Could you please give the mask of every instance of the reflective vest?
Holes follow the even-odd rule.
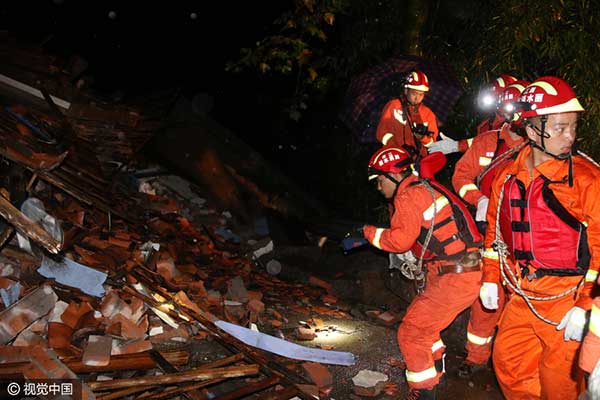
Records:
[[[497,132],[497,144],[492,156],[490,158],[490,162],[486,168],[476,177],[476,184],[478,188],[485,196],[489,198],[491,194],[491,190],[493,179],[499,167],[505,163],[510,157],[499,157],[510,149],[505,140],[500,138],[500,129]]]
[[[450,205],[452,212],[448,217],[442,220],[436,218],[432,234],[424,253],[423,252],[425,242],[429,232],[428,228],[422,227],[419,236],[411,249],[414,254],[419,258],[422,253],[424,260],[440,259],[452,261],[458,261],[466,254],[477,250],[482,246],[483,238],[479,232],[473,219],[467,208],[464,204],[458,197],[438,183],[434,181],[427,181],[432,187],[439,197],[432,200],[432,204],[429,209],[433,210],[433,206],[435,203],[437,212],[446,205]],[[458,246],[459,250],[448,254],[446,247],[456,241],[460,241],[463,246]],[[412,182],[412,185],[424,184],[423,181]]]
[[[590,256],[587,240],[587,233],[586,226],[580,222],[563,207],[550,189],[549,185],[563,182],[551,181],[543,176],[536,178],[528,188],[513,175],[505,183],[503,187],[503,200],[500,210],[500,224],[502,236],[509,250],[523,270],[523,275],[527,274],[529,265],[536,268],[536,277],[547,275],[583,275],[589,266]]]

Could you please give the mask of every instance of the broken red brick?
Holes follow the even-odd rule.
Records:
[[[108,336],[89,335],[87,344],[84,349],[82,360],[84,365],[95,366],[104,366],[109,364],[112,346],[112,338]]]
[[[263,293],[259,291],[255,291],[249,290],[247,292],[249,301],[254,300],[256,300],[261,301],[263,297]]]
[[[323,280],[314,276],[310,276],[309,279],[309,283],[320,287],[324,289],[328,292],[331,292],[332,288],[332,286],[330,283]]]
[[[60,316],[60,318],[64,324],[75,330],[78,326],[79,322],[82,317],[87,314],[93,310],[92,306],[88,302],[77,303],[72,301],[65,310]]]
[[[321,300],[325,303],[330,304],[334,304],[338,302],[338,298],[337,297],[333,295],[328,294],[323,296],[322,295]]]
[[[272,320],[270,321],[271,325],[272,326],[276,328],[280,328],[283,324],[281,321],[277,320]]]
[[[313,328],[298,327],[296,332],[298,340],[312,340],[317,336]]]
[[[259,314],[263,312],[265,308],[265,304],[258,300],[250,300],[247,305],[248,309],[253,313]]]
[[[387,311],[377,316],[378,320],[382,322],[386,325],[392,325],[400,321],[401,317],[400,316],[389,311]]]
[[[308,374],[312,380],[320,389],[333,385],[333,377],[330,371],[322,364],[317,363],[313,362],[306,362],[302,364],[304,369]]]
[[[48,329],[47,338],[49,347],[57,349],[60,348],[66,348],[70,346],[71,342],[71,337],[74,331],[71,327],[63,323],[57,322],[48,322],[47,329]]]

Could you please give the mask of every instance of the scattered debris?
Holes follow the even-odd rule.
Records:
[[[354,386],[354,392],[356,395],[368,397],[375,397],[379,395],[384,388],[388,380],[388,376],[380,372],[368,370],[361,370],[357,375],[352,378]]]

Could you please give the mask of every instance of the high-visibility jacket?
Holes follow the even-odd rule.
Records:
[[[503,238],[508,247],[510,253],[524,270],[531,266],[537,269],[538,276],[543,273],[561,276],[572,275],[583,275],[587,270],[590,256],[587,241],[587,227],[574,217],[561,205],[552,192],[551,185],[556,184],[540,174],[526,189],[524,184],[515,177],[510,177],[504,185],[503,200],[500,210],[500,224]]]
[[[409,106],[409,118],[407,118],[406,113],[399,99],[392,99],[385,105],[378,124],[376,132],[376,139],[384,145],[394,145],[400,147],[404,145],[410,146],[416,149],[417,147],[412,131],[408,122],[409,119],[414,125],[418,124],[422,124],[426,126],[428,130],[432,132],[432,136],[424,136],[419,145],[421,157],[427,155],[427,147],[437,139],[439,133],[438,129],[436,116],[431,109],[423,104],[419,104],[416,110],[413,106]]]
[[[435,214],[435,223],[432,238],[429,242],[432,246],[425,255],[424,259],[429,260],[435,258],[457,260],[466,253],[477,249],[482,238],[478,232],[471,216],[457,197],[451,197],[442,191],[449,192],[437,183],[432,183],[434,198],[424,184],[420,183],[418,177],[414,175],[407,178],[400,183],[394,201],[394,212],[391,219],[390,228],[378,228],[374,226],[367,225],[364,229],[365,238],[376,247],[385,251],[397,253],[402,253],[412,249],[418,258],[421,254],[425,234],[429,229]]]
[[[519,137],[516,141],[510,137],[508,124],[504,124],[500,130],[490,131],[475,137],[471,146],[457,162],[455,168],[452,178],[452,184],[455,191],[468,203],[477,206],[477,202],[484,194],[489,196],[491,189],[491,179],[487,177],[493,177],[500,165],[492,162],[507,150],[516,146],[522,143],[523,139]]]
[[[576,220],[587,227],[587,242],[590,254],[589,268],[585,276],[585,281],[575,305],[586,310],[590,309],[592,300],[590,295],[598,274],[600,263],[600,200],[600,169],[584,157],[576,155],[572,156],[573,184],[572,188],[565,179],[568,175],[568,160],[550,159],[532,169],[532,177],[525,163],[531,151],[531,146],[526,146],[519,153],[514,160],[500,168],[492,185],[492,195],[489,202],[487,217],[488,228],[486,232],[483,261],[484,270],[483,281],[488,282],[500,283],[498,252],[492,248],[496,233],[496,221],[499,193],[507,175],[515,176],[526,188],[541,175],[554,182],[549,187],[560,206]],[[545,251],[544,243],[537,243],[534,251],[541,252]],[[514,255],[510,254],[508,260],[511,265],[515,265]],[[527,286],[527,280],[523,280],[523,287]],[[554,277],[546,277],[542,279],[550,280]],[[561,280],[557,276],[557,285]]]
[[[490,117],[481,122],[477,127],[477,135],[480,135],[492,130],[496,130],[501,128],[505,121],[504,117],[495,112],[494,117]]]

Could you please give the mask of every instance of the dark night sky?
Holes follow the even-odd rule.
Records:
[[[216,90],[222,82],[224,62],[237,58],[240,47],[250,46],[264,34],[273,20],[287,5],[288,1],[260,2],[260,10],[254,2],[197,1],[143,2],[132,1],[42,0],[7,1],[2,7],[3,29],[18,33],[20,37],[36,42],[45,37],[51,37],[46,44],[47,49],[68,55],[77,52],[88,60],[100,87],[110,89],[114,87],[148,89],[175,84],[184,86],[189,90]]]

